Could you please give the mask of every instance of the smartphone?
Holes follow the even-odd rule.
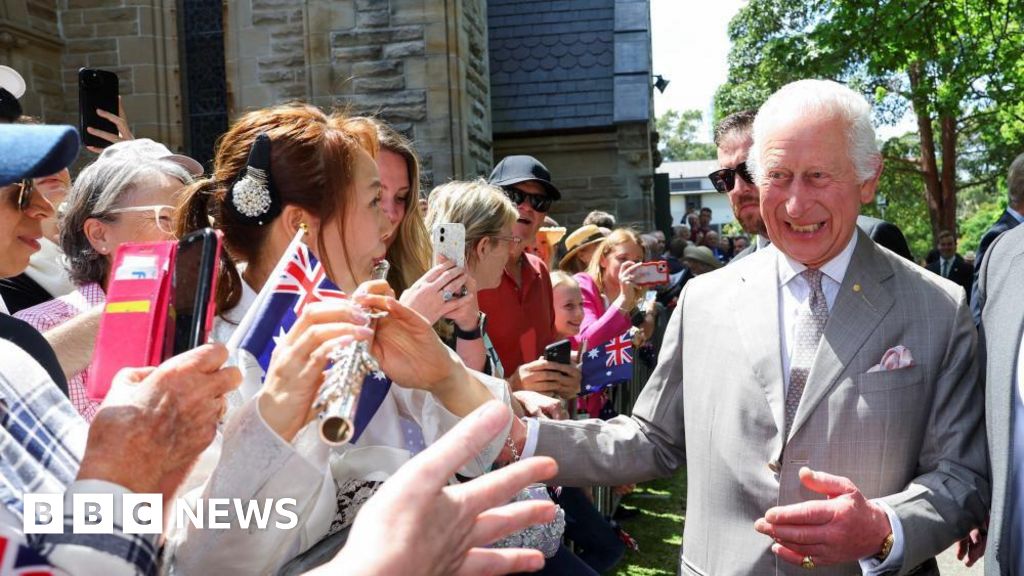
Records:
[[[174,327],[167,332],[169,338],[174,338],[167,351],[168,358],[206,343],[211,329],[214,315],[217,273],[223,234],[209,227],[190,233],[179,241],[174,266],[168,322]]]
[[[657,261],[653,262],[646,262],[639,266],[635,272],[635,279],[636,283],[642,286],[656,286],[668,284],[669,280],[669,269],[666,261]]]
[[[549,361],[562,364],[570,364],[571,346],[569,339],[564,339],[546,346],[544,352],[544,358]]]
[[[110,145],[111,142],[88,133],[86,127],[91,127],[117,134],[118,130],[114,123],[99,116],[95,110],[102,109],[116,116],[119,112],[118,98],[119,82],[117,74],[111,71],[87,68],[80,68],[78,74],[79,102],[79,131],[84,145],[102,148]]]
[[[443,223],[436,225],[432,228],[431,239],[433,250],[433,264],[437,265],[441,256],[461,268],[465,266],[465,229],[462,223]]]

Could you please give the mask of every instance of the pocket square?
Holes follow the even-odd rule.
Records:
[[[910,367],[914,365],[914,361],[909,349],[902,345],[897,345],[884,353],[880,363],[871,367],[866,373],[896,370]]]

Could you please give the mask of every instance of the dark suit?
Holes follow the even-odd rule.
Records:
[[[860,215],[857,220],[858,227],[862,230],[877,244],[911,261],[914,260],[905,237],[900,229],[896,225],[880,219],[868,216]]]
[[[985,370],[985,401],[988,444],[990,449],[992,484],[992,500],[985,568],[985,574],[1003,576],[1011,573],[1013,560],[1008,552],[1015,544],[1010,542],[1011,529],[1009,522],[1012,515],[1007,507],[1020,506],[1021,494],[1014,494],[1011,483],[1013,444],[1013,406],[1017,402],[1015,378],[1024,378],[1015,372],[1024,326],[1024,227],[1019,227],[1000,236],[990,244],[990,254],[981,265],[975,287],[983,317],[980,329],[981,357]]]
[[[975,274],[973,290],[971,294],[971,304],[972,312],[976,324],[980,324],[981,320],[981,309],[979,301],[977,276],[982,266],[984,257],[989,247],[996,238],[1004,232],[1016,227],[1019,223],[1014,216],[1008,211],[1004,210],[1003,214],[1000,217],[981,238],[976,254],[975,263]]]
[[[963,259],[959,254],[956,254],[948,274],[947,278],[952,281],[964,287],[966,294],[971,295],[974,273],[974,267]],[[942,262],[941,258],[927,265],[926,269],[936,274],[941,275],[941,270]]]

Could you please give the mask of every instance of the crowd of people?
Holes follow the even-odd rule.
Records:
[[[1024,154],[1009,169],[1010,207],[1004,229],[983,241],[976,269],[956,254],[956,234],[942,233],[930,272],[914,263],[898,227],[857,214],[873,198],[882,167],[867,102],[847,87],[810,79],[782,87],[759,110],[731,114],[715,128],[719,168],[708,177],[728,197],[742,234],[720,235],[707,208],[693,211],[669,231],[637,231],[596,210],[571,232],[547,215],[562,198],[554,176],[532,155],[506,156],[488,175],[422,190],[416,146],[384,122],[295,103],[247,112],[220,138],[210,170],[156,141],[134,138],[123,115],[102,149],[71,178],[80,147],[76,130],[24,118],[7,92],[0,135],[0,337],[1,475],[0,538],[41,565],[72,574],[247,574],[329,572],[384,574],[604,574],[621,561],[629,536],[594,502],[591,486],[613,486],[622,495],[637,483],[688,468],[687,516],[679,569],[684,574],[788,574],[812,568],[827,574],[937,573],[933,557],[957,541],[971,564],[989,547],[988,567],[1000,574],[1024,574],[1018,491],[1021,485],[1021,374],[1021,231],[1007,231],[1024,218]],[[89,393],[97,342],[119,247],[129,243],[171,241],[212,226],[223,238],[211,342],[152,366],[121,370],[102,403]],[[74,534],[70,515],[63,534],[24,534],[25,494],[63,493],[70,511],[76,494],[159,493],[169,507],[217,499],[294,500],[296,526],[291,530],[211,529],[168,524],[162,534]],[[299,238],[342,297],[302,303],[265,365],[239,347],[251,319]],[[364,343],[381,369],[366,381],[352,441],[335,447],[321,441],[314,406],[337,350]],[[610,367],[629,361],[653,370],[630,415],[614,413],[619,381],[595,385],[587,357]],[[464,254],[434,255],[431,231],[452,223],[463,226]],[[653,283],[640,277],[647,263],[665,261],[665,278]],[[573,351],[568,362],[555,353],[561,340]],[[373,277],[383,260],[391,263],[385,279]]]

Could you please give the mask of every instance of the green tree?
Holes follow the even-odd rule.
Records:
[[[656,126],[659,136],[659,149],[665,161],[704,160],[716,158],[716,147],[710,143],[696,141],[697,133],[702,122],[702,113],[698,110],[688,110],[681,113],[670,109],[656,119]]]
[[[993,198],[1001,176],[1009,162],[1024,146],[1024,42],[1021,19],[1024,3],[1019,0],[750,0],[731,21],[729,31],[732,42],[729,79],[716,93],[716,117],[761,104],[768,95],[787,82],[806,77],[830,78],[847,83],[873,99],[878,122],[895,125],[909,110],[916,119],[918,131],[915,151],[896,145],[899,155],[885,157],[887,168],[915,176],[922,189],[932,236],[942,229],[956,230],[959,191],[970,197],[967,207],[972,209]]]

